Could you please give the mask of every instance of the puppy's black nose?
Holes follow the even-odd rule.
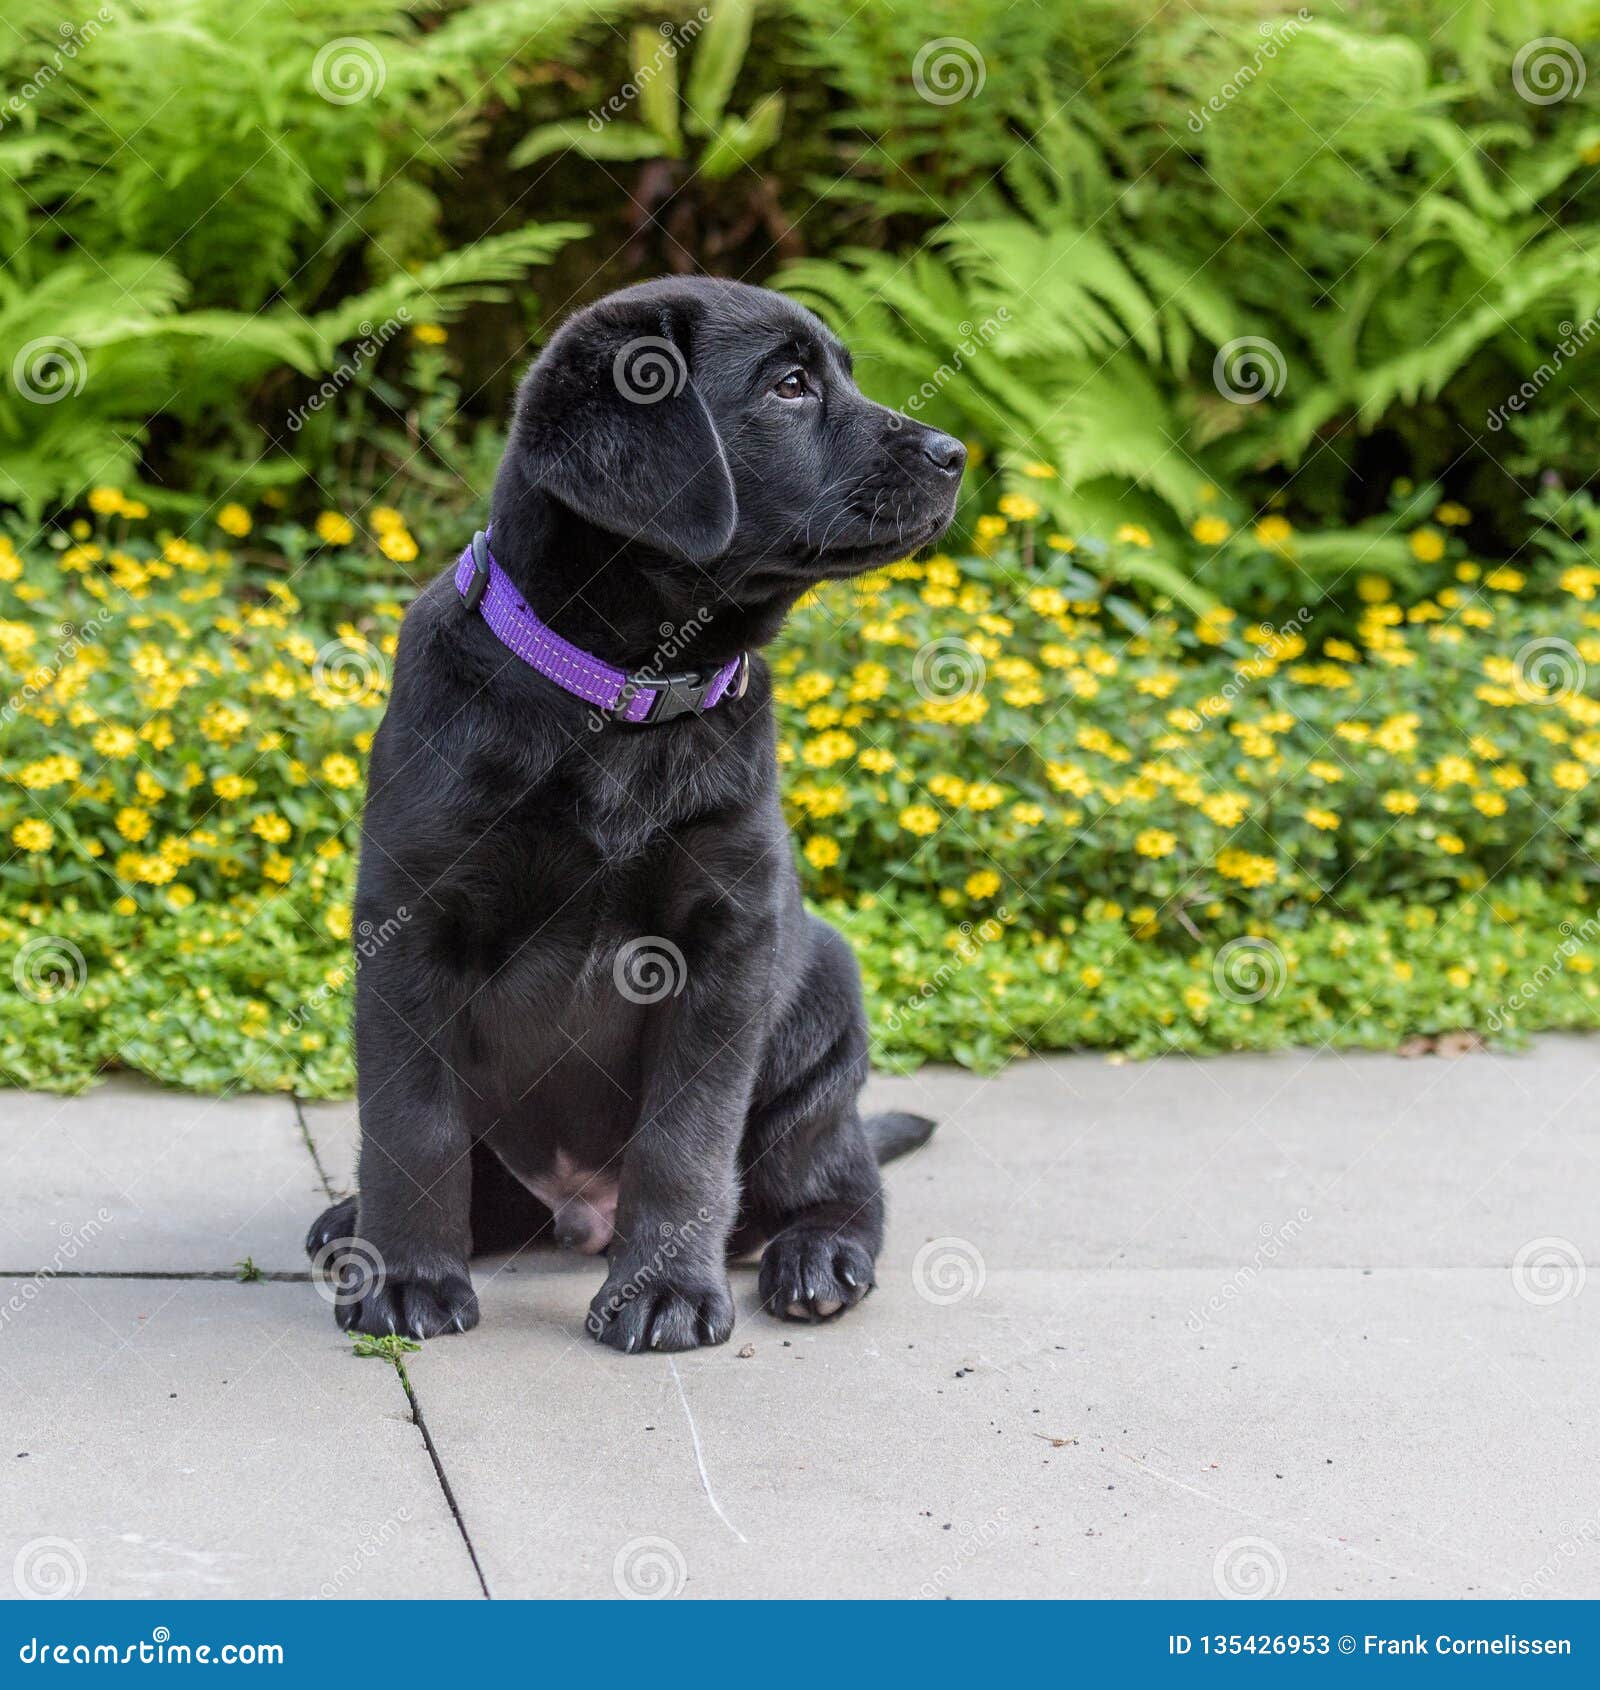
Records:
[[[923,452],[928,461],[945,474],[958,477],[963,470],[967,455],[965,446],[958,440],[946,434],[930,431],[924,441]]]

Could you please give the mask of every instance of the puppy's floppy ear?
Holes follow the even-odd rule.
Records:
[[[608,299],[575,317],[558,332],[530,372],[517,399],[516,436],[523,471],[530,481],[596,526],[691,562],[706,562],[721,554],[732,540],[737,512],[732,476],[717,428],[691,375],[688,326],[678,313],[661,304]]]

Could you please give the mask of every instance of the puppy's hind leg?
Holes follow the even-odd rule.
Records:
[[[758,1280],[763,1307],[780,1318],[812,1321],[830,1318],[859,1302],[874,1285],[874,1263],[882,1242],[884,1207],[877,1155],[856,1106],[867,1072],[867,1039],[854,957],[837,933],[813,919],[811,958],[791,1015],[771,1040],[769,1065],[753,1105],[742,1149],[743,1201],[740,1232],[746,1238],[767,1237]]]

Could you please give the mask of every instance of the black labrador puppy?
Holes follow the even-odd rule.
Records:
[[[758,1286],[766,1309],[794,1319],[827,1319],[871,1289],[884,1219],[879,1163],[924,1141],[934,1124],[914,1115],[859,1116],[868,1041],[855,959],[836,931],[805,912],[779,799],[768,669],[758,654],[808,587],[894,561],[937,539],[951,520],[966,453],[959,442],[862,397],[846,350],[815,316],[775,293],[721,280],[656,281],[609,296],[564,323],[522,383],[487,532],[406,614],[388,710],[372,750],[357,898],[356,1042],[362,1139],[358,1196],[332,1206],[311,1229],[307,1247],[340,1286],[336,1316],[347,1330],[430,1337],[478,1322],[468,1257],[552,1232],[557,1242],[610,1257],[587,1324],[598,1341],[627,1352],[723,1343],[734,1326],[726,1259],[764,1243]]]

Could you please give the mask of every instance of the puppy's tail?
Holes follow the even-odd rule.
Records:
[[[878,1163],[882,1165],[920,1147],[931,1137],[938,1124],[931,1119],[910,1112],[886,1112],[867,1117],[863,1123],[867,1138]]]

